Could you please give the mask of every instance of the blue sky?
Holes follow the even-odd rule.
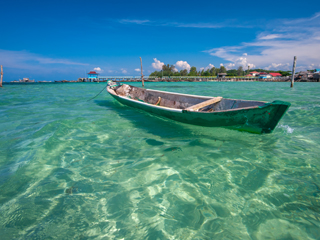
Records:
[[[229,69],[239,67],[262,68],[278,70],[291,70],[293,55],[298,57],[297,70],[320,68],[320,5],[318,1],[271,1],[265,2],[249,1],[104,1],[2,1],[0,16],[1,27],[0,44],[0,62],[4,67],[4,81],[10,81],[25,77],[38,80],[70,80],[85,76],[85,73],[95,69],[105,76],[128,76],[139,75],[140,62],[139,57],[143,58],[144,76],[161,68],[162,64],[174,64],[177,70],[194,66],[198,69],[223,65]]]

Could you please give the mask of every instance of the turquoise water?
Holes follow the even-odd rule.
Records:
[[[200,83],[145,83],[148,88],[184,93],[266,101],[279,100],[290,101],[292,105],[272,134],[259,135],[220,128],[208,128],[184,124],[161,118],[117,103],[105,91],[92,101],[86,101],[102,90],[103,83],[14,85],[5,85],[0,91],[0,226],[1,239],[319,239],[320,233],[320,133],[320,83],[296,83],[292,90],[287,83],[251,83],[245,82],[225,83],[206,82]]]

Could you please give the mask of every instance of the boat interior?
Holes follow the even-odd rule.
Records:
[[[265,102],[259,101],[251,101],[235,99],[227,99],[220,97],[210,97],[191,95],[175,93],[140,88],[125,84],[109,87],[114,94],[124,97],[150,104],[168,108],[180,109],[192,111],[207,112],[213,112],[228,111],[238,109],[249,108],[261,106],[265,105]]]

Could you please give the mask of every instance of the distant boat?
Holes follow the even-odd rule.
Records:
[[[35,82],[35,80],[31,80],[28,78],[22,78],[24,79],[19,79],[19,82],[25,82],[26,83]]]
[[[274,129],[291,104],[287,102],[279,101],[268,102],[233,99],[228,99],[220,97],[213,97],[192,95],[169,92],[140,88],[125,84],[119,85],[113,82],[109,82],[107,89],[111,96],[121,103],[132,107],[144,110],[151,113],[181,122],[190,124],[211,127],[221,127],[256,133],[271,133]]]

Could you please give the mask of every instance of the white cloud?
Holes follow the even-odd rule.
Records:
[[[138,68],[134,69],[135,71],[140,72],[140,70],[141,69]]]
[[[102,73],[103,71],[100,67],[96,67],[95,69],[94,67],[94,71]]]
[[[284,63],[286,64],[280,63],[273,63],[267,67],[265,67],[265,69],[270,70],[274,70],[285,69],[289,69],[290,65],[289,63]]]
[[[122,68],[121,67],[121,72],[124,74],[128,73],[127,72],[127,70]]]
[[[224,66],[223,63],[220,63],[220,67],[223,66]]]
[[[68,79],[73,80],[79,77],[85,77],[88,69],[92,69],[92,67],[88,67],[89,64],[85,63],[77,62],[70,59],[54,58],[48,57],[38,54],[33,53],[26,51],[13,51],[0,49],[0,64],[3,65],[5,72],[4,81],[18,80],[19,78],[28,77],[31,79],[42,80],[55,80],[59,78]]]
[[[228,63],[226,66],[227,69],[229,70],[235,67],[235,64],[233,63]]]
[[[202,67],[201,66],[200,71],[204,70],[204,67]]]
[[[190,71],[191,67],[187,62],[188,61],[177,61],[175,65],[175,67],[181,70],[188,69],[186,70]]]
[[[203,68],[206,70],[209,70],[213,68],[214,66],[214,65],[210,63],[207,67]]]
[[[148,23],[151,21],[147,20],[143,20],[131,19],[122,19],[118,21],[121,23],[127,23],[142,24]]]
[[[211,55],[219,57],[238,66],[248,67],[253,68],[257,67],[262,68],[267,68],[277,70],[290,70],[292,66],[293,57],[297,55],[297,69],[305,70],[312,64],[320,63],[320,12],[310,18],[298,19],[290,21],[279,20],[271,26],[267,27],[264,33],[259,34],[254,42],[245,42],[235,46],[228,46],[212,49],[207,52]],[[247,55],[243,55],[244,51],[248,53]],[[267,28],[271,28],[271,32],[270,32]]]
[[[266,35],[257,37],[261,40],[269,40],[278,38],[282,38],[284,36],[280,34],[270,34]]]
[[[237,21],[233,20],[228,20],[224,22],[206,22],[208,23],[202,22],[168,22],[167,20],[153,21],[148,20],[130,19],[121,19],[116,21],[122,24],[133,24],[144,25],[162,27],[168,27],[189,28],[198,28],[213,29],[230,27],[235,28],[251,28],[253,24],[239,24]]]
[[[240,57],[234,60],[234,65],[238,67],[239,66],[243,66],[241,67],[247,68],[249,66],[251,69],[256,67],[255,66],[255,65],[251,63],[248,62],[247,57]]]
[[[186,28],[220,28],[225,27],[225,25],[220,23],[215,24],[207,23],[172,23],[170,24],[177,27]]]
[[[288,24],[295,24],[306,23],[316,19],[320,17],[320,12],[315,13],[312,17],[308,18],[300,18],[292,20],[287,20],[283,23]]]
[[[320,63],[318,64],[310,64],[307,69],[315,69],[315,68],[319,69],[320,67]]]
[[[44,69],[49,67],[50,68],[52,66],[47,66],[51,64],[66,65],[72,65],[85,66],[90,64],[75,62],[67,59],[51,58],[42,56],[38,54],[31,53],[26,51],[19,51],[1,50],[0,48],[0,54],[1,64],[5,66],[6,67],[20,69],[30,69],[42,68]]]
[[[152,59],[154,60],[154,63],[152,63],[152,67],[157,70],[162,70],[162,66],[165,64],[162,62],[159,61],[161,60],[157,60],[157,58]]]
[[[248,63],[247,68],[248,66],[251,70],[252,69],[256,67],[254,64]]]

